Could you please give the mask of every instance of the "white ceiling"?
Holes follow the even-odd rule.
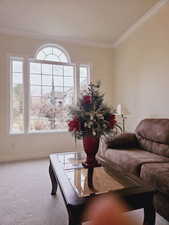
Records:
[[[53,37],[57,39],[84,41],[99,44],[112,45],[122,34],[154,5],[160,0],[0,0],[0,31],[9,31],[17,33],[38,34],[47,37]]]

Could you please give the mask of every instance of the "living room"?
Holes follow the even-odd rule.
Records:
[[[38,54],[46,48],[58,48],[68,59],[68,66],[74,68],[74,72],[78,78],[77,68],[86,68],[89,81],[101,81],[101,89],[105,96],[105,102],[110,106],[116,108],[120,103],[123,107],[125,116],[125,127],[127,132],[133,132],[140,121],[145,118],[168,118],[168,73],[169,69],[168,56],[169,49],[168,41],[169,35],[168,26],[169,4],[168,0],[138,0],[116,1],[100,2],[79,1],[62,2],[44,1],[5,1],[0,2],[0,98],[1,105],[0,110],[0,133],[1,141],[0,156],[1,168],[0,176],[3,181],[0,190],[0,198],[2,203],[0,211],[0,224],[5,225],[35,224],[58,225],[67,223],[67,213],[61,195],[53,199],[50,195],[50,181],[48,177],[48,158],[50,154],[60,152],[74,152],[83,150],[81,141],[75,142],[70,133],[64,130],[57,130],[52,128],[47,130],[31,129],[29,125],[31,123],[29,115],[31,108],[29,108],[29,82],[27,76],[30,72],[28,68],[31,63],[46,63],[39,60]],[[24,89],[24,95],[21,107],[23,128],[18,128],[17,124],[13,126],[11,117],[14,117],[12,109],[13,103],[11,96],[12,89],[11,76],[15,73],[22,73]],[[11,66],[13,62],[22,62],[23,72],[11,71]],[[169,224],[160,215],[157,219],[156,225]],[[36,195],[39,191],[43,198],[39,201]],[[62,61],[59,66],[67,67]],[[76,94],[79,92],[76,84]],[[36,211],[38,217],[34,219]],[[29,198],[23,197],[28,194]],[[58,211],[56,216],[54,211]],[[56,218],[60,216],[60,221]]]

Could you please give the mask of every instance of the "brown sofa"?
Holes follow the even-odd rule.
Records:
[[[147,183],[153,186],[156,191],[154,199],[154,204],[156,209],[158,213],[169,221],[169,119],[143,119],[139,124],[136,129],[135,133],[126,133],[116,136],[113,138],[106,138],[104,143],[101,148],[100,153],[101,155],[110,160],[116,164],[121,167],[121,169],[133,174],[134,174],[142,179]]]

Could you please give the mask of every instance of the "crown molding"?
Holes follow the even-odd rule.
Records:
[[[24,31],[19,29],[15,29],[0,27],[0,34],[3,34],[17,36],[21,37],[30,38],[41,40],[46,40],[50,42],[53,41],[64,42],[69,43],[76,44],[84,46],[94,47],[105,48],[112,48],[112,44],[113,43],[109,44],[103,42],[91,41],[85,40],[75,39],[64,37],[58,37],[54,35],[50,35],[34,32],[28,31]]]
[[[114,48],[118,47],[121,43],[125,41],[134,31],[142,25],[151,17],[157,13],[160,9],[162,7],[167,3],[169,2],[169,0],[161,0],[158,2],[145,13],[142,17],[138,19],[136,23],[134,23],[131,27],[130,25],[129,29],[122,34],[121,37],[118,38],[117,41],[114,42],[112,46]]]

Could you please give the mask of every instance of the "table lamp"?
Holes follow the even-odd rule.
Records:
[[[125,119],[127,118],[124,114],[124,110],[122,106],[122,104],[118,104],[116,110],[117,115],[121,116],[122,120],[122,131],[124,134],[125,130]]]

